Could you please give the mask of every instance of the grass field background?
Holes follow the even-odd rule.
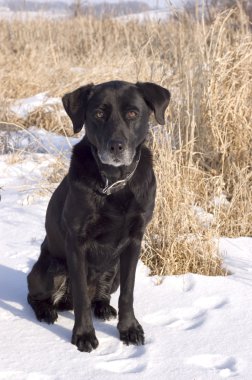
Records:
[[[53,19],[37,18],[33,20],[0,20],[0,122],[23,128],[34,126],[68,136],[72,135],[71,123],[58,105],[52,111],[42,107],[21,119],[11,111],[11,105],[18,99],[31,96],[46,91],[52,96],[60,97],[65,93],[90,82],[96,83],[116,79],[131,81],[152,81],[169,89],[172,95],[166,118],[166,126],[152,128],[148,144],[152,147],[158,184],[158,191],[154,218],[148,228],[143,248],[142,260],[150,267],[152,274],[178,274],[188,272],[210,275],[226,274],[221,265],[221,258],[218,253],[218,236],[252,236],[252,124],[251,120],[252,98],[252,46],[251,25],[240,6],[221,12],[212,10],[212,23],[207,23],[203,16],[194,16],[184,12],[177,12],[166,21],[122,21],[108,17],[99,19],[89,16],[66,19]],[[54,171],[58,181],[58,172],[62,174],[62,164],[60,156]],[[25,152],[13,152],[19,160]]]

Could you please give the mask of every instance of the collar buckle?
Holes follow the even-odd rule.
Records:
[[[139,153],[139,157],[136,163],[135,167],[131,173],[127,175],[125,179],[119,180],[115,182],[110,185],[108,183],[108,179],[109,178],[105,177],[105,186],[102,190],[101,188],[101,193],[104,195],[109,195],[124,188],[127,184],[128,182],[133,176],[137,168],[140,158],[141,155]]]
[[[127,180],[126,179],[117,181],[113,183],[109,186],[108,184],[108,180],[106,177],[106,182],[105,186],[102,190],[102,192],[104,195],[108,195],[112,194],[112,193],[120,190],[127,185]]]

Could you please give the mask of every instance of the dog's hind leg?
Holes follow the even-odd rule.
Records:
[[[34,311],[36,316],[39,321],[44,321],[48,323],[54,323],[57,319],[57,305],[59,305],[61,300],[67,292],[68,287],[67,272],[65,263],[61,260],[52,257],[48,251],[46,239],[45,239],[41,246],[41,253],[37,262],[36,262],[27,278],[28,282],[28,289],[29,291],[27,299]]]
[[[71,286],[69,278],[67,278],[65,283],[61,284],[63,285],[63,297],[60,289],[59,291],[56,295],[54,302],[56,305],[58,311],[74,310],[73,309],[73,299],[72,295]]]
[[[111,292],[112,294],[117,288],[119,286],[114,284],[120,281],[116,281],[119,272],[117,265],[113,270],[104,273],[99,279],[97,283],[95,296],[92,302],[95,317],[104,320],[109,320],[117,317],[117,312],[110,304]]]

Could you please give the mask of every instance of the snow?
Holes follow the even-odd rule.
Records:
[[[0,270],[0,380],[62,380],[67,379],[84,380],[133,379],[210,380],[232,378],[247,380],[251,379],[252,371],[251,349],[252,343],[252,238],[221,238],[218,244],[231,275],[224,277],[208,277],[189,273],[179,276],[149,277],[147,268],[140,262],[137,271],[135,291],[135,312],[145,331],[146,341],[144,346],[125,346],[119,340],[116,326],[117,320],[106,322],[94,321],[99,347],[90,354],[79,352],[70,342],[74,318],[72,312],[61,312],[55,325],[48,325],[37,321],[32,310],[26,300],[27,290],[26,277],[38,256],[41,243],[44,237],[44,217],[50,194],[46,193],[42,195],[37,191],[45,173],[56,159],[56,153],[48,146],[55,144],[57,150],[64,151],[69,158],[70,147],[77,139],[66,140],[65,138],[34,129],[29,132],[42,140],[48,148],[44,150],[37,149],[32,140],[28,140],[21,158],[16,162],[10,163],[10,154],[0,155],[0,186],[1,198],[0,239],[1,245]],[[112,296],[112,305],[117,308],[118,292]]]
[[[205,211],[202,207],[194,205],[192,206],[192,210],[197,217],[200,222],[203,226],[207,228],[208,227],[214,222],[214,215]]]
[[[7,153],[20,151],[25,152],[23,151],[42,153],[50,153],[53,155],[61,153],[69,158],[71,153],[71,149],[70,149],[77,140],[76,138],[63,137],[54,133],[49,133],[43,129],[39,129],[35,127],[28,128],[30,129],[11,130],[7,132],[6,130],[2,131],[0,129],[0,136],[4,142],[5,147],[4,149],[4,153]]]
[[[34,11],[13,11],[8,8],[9,7],[2,6],[4,7],[0,7],[0,20],[6,20],[10,21],[17,20],[27,21],[39,18],[42,19],[49,19],[51,20],[56,19],[60,19],[69,17],[69,12],[65,11],[56,11],[58,12],[42,10]]]
[[[48,110],[53,110],[52,106],[60,104],[61,106],[61,100],[60,98],[50,97],[48,96],[47,92],[42,92],[30,97],[17,100],[10,108],[11,111],[15,113],[18,117],[24,118],[28,116],[28,114],[34,111],[39,108],[43,107],[47,109]]]
[[[171,13],[168,7],[167,7],[163,9],[158,9],[141,12],[138,13],[121,16],[116,17],[116,19],[124,22],[135,21],[143,22],[146,21],[163,21],[167,20]]]
[[[230,202],[227,199],[225,194],[221,193],[219,196],[215,196],[212,201],[212,205],[216,207],[226,207],[230,206]]]

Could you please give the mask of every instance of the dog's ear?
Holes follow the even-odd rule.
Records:
[[[73,129],[75,133],[79,132],[82,128],[84,124],[86,117],[86,109],[91,89],[94,85],[92,83],[85,86],[83,86],[70,93],[65,94],[62,99],[63,104],[64,108],[71,120],[73,124]]]
[[[151,110],[154,111],[155,117],[158,123],[162,125],[165,124],[164,114],[170,100],[170,92],[166,89],[156,84],[149,82],[137,82],[136,85],[140,90],[145,101]]]

